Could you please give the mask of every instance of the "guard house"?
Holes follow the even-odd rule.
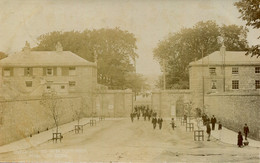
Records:
[[[42,95],[42,93],[47,92],[53,90],[62,95],[72,94],[79,93],[87,93],[96,87],[97,79],[97,69],[96,64],[88,61],[69,51],[64,51],[60,43],[56,44],[56,51],[31,51],[30,46],[27,42],[22,52],[13,54],[4,59],[0,60],[0,73],[1,71],[0,85],[1,87],[16,93],[20,95],[35,96]]]
[[[193,99],[194,107],[202,108],[203,112],[210,116],[215,115],[218,121],[221,121],[224,126],[234,130],[235,131],[243,130],[244,124],[247,123],[250,127],[250,136],[256,139],[260,139],[260,121],[259,123],[260,113],[259,109],[260,101],[260,59],[256,57],[246,56],[246,51],[226,51],[225,46],[221,46],[220,51],[216,51],[197,61],[192,62],[189,64],[190,76],[190,88]]]
[[[255,57],[247,56],[245,51],[226,51],[224,44],[220,49],[220,51],[216,51],[201,59],[190,63],[189,66],[190,86],[190,90],[194,93],[197,100],[194,100],[198,107],[202,107],[204,103],[204,96],[208,94],[217,93],[233,93],[238,94],[247,92],[254,93],[258,94],[260,89],[260,60]]]

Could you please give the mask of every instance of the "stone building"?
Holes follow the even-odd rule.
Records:
[[[214,115],[223,122],[225,126],[229,127],[237,131],[242,130],[244,123],[248,123],[251,128],[251,136],[259,139],[260,132],[259,128],[260,124],[259,122],[260,90],[260,61],[258,58],[244,55],[247,52],[239,51],[226,51],[223,45],[220,50],[213,53],[199,60],[190,63],[189,66],[190,88],[193,99],[194,107],[203,108],[204,112],[210,115]]]
[[[112,117],[124,117],[129,115],[133,107],[133,95],[131,90],[109,90],[104,86],[97,84],[97,64],[86,60],[69,51],[63,51],[62,46],[58,43],[56,47],[56,51],[32,51],[27,42],[23,51],[13,54],[4,59],[0,60],[0,133],[0,145],[2,145],[46,130],[54,127],[53,118],[47,114],[48,108],[41,106],[42,95],[47,92],[54,91],[58,94],[58,100],[57,105],[62,113],[59,118],[60,120],[59,125],[75,120],[75,111],[80,108],[84,109],[81,117],[99,116]],[[49,135],[51,140],[51,135]]]
[[[57,43],[56,51],[31,51],[28,42],[22,52],[16,53],[5,58],[0,61],[0,73],[1,71],[0,85],[5,88],[9,88],[13,91],[17,92],[19,95],[34,96],[42,95],[42,93],[48,91],[53,90],[59,94],[68,94],[83,93],[92,92],[92,88],[96,88],[97,78],[97,68],[95,63],[89,62],[86,60],[69,51],[63,51],[61,45]]]

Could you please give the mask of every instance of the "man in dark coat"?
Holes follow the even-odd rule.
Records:
[[[161,131],[163,119],[160,117],[159,116],[157,123],[158,121],[159,127],[159,128]]]
[[[130,115],[132,123],[134,119],[134,114],[133,116],[134,113],[131,113]]]
[[[245,140],[247,140],[247,137],[249,132],[249,128],[246,123],[244,127]]]
[[[187,116],[188,115],[184,114],[184,121],[188,122],[187,121]]]
[[[240,147],[242,147],[243,143],[243,137],[241,133],[241,131],[239,131],[238,134],[238,140],[237,145]]]
[[[153,129],[157,128],[156,127],[157,119],[156,117],[153,117],[152,120],[153,125]]]
[[[137,112],[137,118],[139,121],[140,113],[140,112]]]
[[[215,124],[217,120],[216,119],[214,116],[214,114],[211,119],[212,126],[212,130],[215,130]]]
[[[211,130],[209,122],[208,122],[206,126],[207,127],[206,131],[208,135],[208,137],[207,141],[210,141],[210,138]]]
[[[175,127],[175,125],[174,118],[172,118],[172,120],[170,124],[171,124],[173,131]]]

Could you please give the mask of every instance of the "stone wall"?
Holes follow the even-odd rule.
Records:
[[[0,145],[4,144],[27,137],[31,134],[36,134],[39,130],[39,132],[44,131],[48,128],[54,127],[54,121],[52,117],[47,114],[49,114],[49,110],[43,107],[40,103],[41,97],[35,97],[33,98],[22,98],[14,100],[0,101],[1,108],[0,127]],[[67,96],[58,99],[58,108],[61,112],[60,120],[60,124],[62,124],[73,121],[73,110],[79,108],[81,103],[81,98],[74,96]]]
[[[96,113],[96,116],[115,117],[128,117],[132,111],[133,107],[133,95],[132,91],[128,90],[106,90],[102,92],[100,92],[98,93],[93,95],[93,105],[92,110],[87,114],[90,115],[91,115],[91,111],[92,112]]]
[[[182,116],[184,111],[184,103],[190,101],[190,91],[188,90],[160,90],[156,91],[153,91],[152,94],[152,109],[157,112],[159,116],[165,117],[178,116]]]
[[[224,126],[238,132],[239,131],[243,131],[243,127],[245,123],[247,123],[250,129],[250,135],[248,136],[258,139],[260,139],[260,120],[259,122],[260,114],[260,108],[259,110],[260,102],[260,95],[255,94],[243,93],[245,94],[237,93],[222,93],[206,95],[205,98],[206,113],[211,116],[211,115],[215,115],[218,121],[220,120]]]
[[[40,104],[41,98],[39,95],[38,97],[23,97],[14,100],[10,100],[0,101],[0,145],[1,145],[30,136],[30,134],[35,134],[39,131],[40,132],[54,127],[54,121],[51,116],[48,115],[49,111]],[[84,100],[84,104],[82,117],[89,117],[93,115],[92,113],[96,112],[95,116],[116,117],[125,117],[129,116],[132,110],[133,102],[133,95],[131,91],[127,90],[106,90],[103,92],[96,93],[91,94],[91,93],[72,95],[60,96],[58,106],[61,111],[61,117],[60,124],[68,123],[76,119],[74,110],[79,109],[82,105],[82,97]]]

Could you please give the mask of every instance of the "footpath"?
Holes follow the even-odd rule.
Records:
[[[52,140],[52,133],[56,131],[56,128],[52,128],[47,131],[40,132],[39,134],[32,135],[32,137],[27,137],[23,139],[1,146],[0,147],[0,153],[2,153],[19,150],[27,149],[32,147],[36,147],[36,146],[41,144],[50,140]],[[67,123],[60,126],[59,127],[59,132],[63,135],[68,132],[73,131],[78,122],[76,121],[72,121],[74,122]],[[91,118],[84,118],[80,120],[80,124],[85,125],[89,124]],[[95,119],[97,123],[98,122],[98,118],[92,118]],[[105,119],[108,120],[110,119]]]
[[[218,130],[218,124],[215,124],[215,130],[211,130],[211,137],[214,137],[215,139],[224,143],[235,145],[237,145],[237,139],[238,133],[226,128],[227,127],[222,126],[222,130]],[[249,143],[248,147],[256,147],[260,148],[260,141],[252,140],[254,139],[247,138]],[[206,132],[206,126],[203,125],[202,122],[201,120],[199,125],[201,129],[203,129],[205,134],[203,135],[205,136],[204,140],[207,140],[207,136],[208,136]],[[194,119],[190,121],[193,123],[194,123],[194,126],[196,129],[197,123]],[[245,138],[243,134],[243,138],[245,141]],[[211,124],[210,126],[212,127]]]
[[[212,136],[216,139],[224,143],[233,144],[233,145],[237,145],[237,139],[238,133],[228,129],[224,127],[222,127],[222,130],[216,130],[218,126],[218,124],[216,124],[215,130],[211,130],[211,136]],[[249,143],[248,147],[256,147],[260,148],[260,141],[252,140],[254,139],[247,138],[247,139]],[[245,141],[245,138],[243,134],[243,138]],[[205,131],[206,133],[206,128]]]

